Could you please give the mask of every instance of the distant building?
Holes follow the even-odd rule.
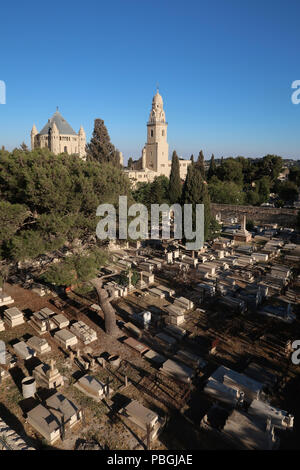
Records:
[[[35,125],[34,124],[31,133],[31,149],[40,148],[47,148],[55,154],[65,153],[77,155],[85,161],[86,155],[86,135],[82,125],[77,134],[63,117],[57,109],[57,110],[42,129],[39,133]]]
[[[157,91],[152,100],[152,107],[147,125],[147,142],[143,149],[141,158],[133,163],[130,169],[126,169],[125,171],[133,183],[153,181],[155,177],[162,175],[169,177],[171,169],[171,161],[168,159],[169,147],[167,140],[167,128],[168,124],[165,117],[165,112],[163,108],[163,100],[158,91]],[[192,161],[180,159],[180,175],[181,179],[185,179],[188,166]]]
[[[290,172],[289,168],[286,167],[285,169],[284,167],[278,176],[278,180],[282,181],[281,182],[289,180],[288,179],[288,177]]]

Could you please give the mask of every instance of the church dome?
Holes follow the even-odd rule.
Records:
[[[48,121],[48,122],[43,128],[40,132],[40,135],[45,135],[49,133],[49,129],[50,131],[55,123],[59,133],[63,135],[71,135],[76,136],[77,134],[59,112],[58,109],[53,115]]]
[[[159,94],[158,89],[157,91],[153,98],[152,104],[155,105],[160,105],[158,106],[163,107],[163,101],[162,96]]]

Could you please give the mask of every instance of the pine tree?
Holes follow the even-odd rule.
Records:
[[[199,153],[197,162],[195,163],[195,167],[198,171],[199,169],[200,174],[204,180],[205,178],[205,171],[204,160],[204,156],[202,150]]]
[[[172,204],[177,203],[180,201],[182,190],[182,188],[180,176],[180,170],[179,159],[177,155],[176,151],[174,151],[172,156],[172,160],[170,176],[169,183],[169,195],[170,203]]]
[[[215,161],[214,154],[212,154],[210,162],[210,165],[207,174],[207,180],[209,180],[214,176],[216,175],[216,166]]]
[[[100,163],[111,163],[115,166],[120,167],[119,153],[111,142],[109,134],[103,120],[101,119],[95,119],[94,124],[94,129],[91,141],[87,146],[87,154],[89,159],[98,161]]]
[[[22,142],[22,144],[20,146],[20,150],[24,152],[29,152],[29,148],[28,147],[25,143],[26,142]],[[3,149],[4,151],[4,148]]]

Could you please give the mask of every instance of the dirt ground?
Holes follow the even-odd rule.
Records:
[[[86,347],[80,340],[78,346],[83,354],[91,354],[95,357],[102,355],[119,355],[123,360],[122,370],[115,377],[107,370],[98,365],[92,375],[106,383],[107,377],[112,381],[110,385],[116,393],[110,400],[97,403],[73,387],[74,380],[73,375],[80,371],[74,363],[70,366],[63,351],[57,344],[49,332],[42,336],[47,340],[52,349],[50,353],[40,356],[41,361],[48,363],[51,358],[55,359],[57,368],[66,379],[66,384],[60,391],[84,411],[84,419],[82,424],[75,427],[67,433],[64,441],[59,441],[54,444],[54,448],[73,449],[77,441],[81,439],[96,439],[104,448],[115,449],[141,449],[145,448],[146,437],[144,432],[124,418],[118,418],[118,414],[111,411],[118,402],[119,394],[121,399],[128,398],[136,399],[143,404],[162,414],[166,414],[167,409],[160,401],[159,397],[141,393],[134,385],[129,385],[126,390],[122,390],[124,374],[134,383],[140,383],[148,373],[153,373],[153,367],[137,353],[119,341],[106,335],[101,326],[104,320],[91,313],[91,318],[81,313],[76,312],[76,307],[66,308],[61,312],[50,302],[51,297],[41,297],[37,294],[19,287],[6,284],[4,290],[16,300],[12,306],[20,308],[25,314],[26,321],[31,313],[47,307],[58,313],[63,313],[69,320],[82,319],[90,326],[97,331],[98,339]],[[23,377],[30,374],[30,370],[24,361],[18,359],[17,372],[0,384],[0,416],[17,431],[25,437],[29,438],[34,445],[40,447],[48,447],[43,439],[26,421],[26,408],[23,403],[21,391],[21,381]],[[12,344],[18,340],[27,339],[33,335],[39,336],[27,321],[25,324],[0,333],[0,339],[6,342],[9,351],[13,353]],[[152,449],[166,449],[164,442],[157,440],[152,443]],[[124,336],[124,332],[120,332],[120,336]]]
[[[146,434],[116,412],[125,399],[135,399],[151,409],[168,418],[164,431],[152,445],[152,449],[225,449],[229,446],[219,438],[199,426],[201,420],[213,403],[202,391],[204,379],[221,364],[242,372],[251,360],[263,365],[277,374],[280,379],[278,387],[271,397],[272,404],[295,415],[295,427],[292,433],[280,435],[282,449],[297,448],[300,436],[300,407],[298,398],[300,390],[299,367],[292,364],[290,358],[286,356],[280,344],[286,340],[300,338],[300,312],[297,313],[297,320],[290,325],[255,314],[241,316],[218,310],[209,301],[200,307],[206,311],[194,310],[187,314],[184,326],[190,337],[181,341],[180,347],[187,347],[208,361],[206,376],[199,374],[184,403],[179,403],[185,392],[184,387],[166,378],[161,382],[156,382],[157,370],[145,359],[119,340],[126,334],[120,330],[119,338],[112,338],[105,334],[103,318],[83,305],[91,303],[74,294],[62,312],[50,302],[51,297],[40,297],[29,290],[7,284],[4,289],[16,300],[13,305],[21,309],[27,320],[32,312],[48,307],[58,313],[62,313],[70,320],[80,319],[97,331],[98,340],[85,347],[79,340],[78,344],[83,356],[119,355],[123,361],[118,369],[104,369],[98,365],[93,373],[102,382],[109,380],[114,393],[112,397],[97,403],[83,394],[73,386],[80,369],[74,364],[69,364],[66,354],[57,344],[49,332],[44,336],[52,347],[51,353],[39,358],[46,363],[52,358],[56,360],[56,366],[65,378],[65,385],[60,391],[83,410],[84,417],[83,422],[67,432],[64,441],[57,441],[52,448],[73,449],[78,441],[84,439],[96,439],[104,449],[143,449],[146,445]],[[49,448],[43,439],[26,421],[26,404],[22,398],[20,384],[22,377],[31,373],[28,365],[19,360],[16,368],[18,373],[14,373],[0,385],[0,416],[18,432],[30,439],[34,446],[41,448]],[[126,300],[120,299],[115,302],[118,320],[129,321],[131,313],[154,307],[162,310],[168,302],[151,296],[138,297],[130,293]],[[27,322],[20,326],[0,333],[0,340],[5,340],[10,351],[12,342],[38,334]],[[176,288],[179,294],[189,297],[189,289],[169,280],[168,285]],[[218,339],[217,353],[213,356],[208,354],[211,344]],[[265,341],[264,334],[271,334],[278,338],[278,344]],[[144,343],[153,339],[150,332],[142,334]],[[125,374],[132,384],[123,389]],[[167,283],[165,279],[157,277],[158,282]],[[161,352],[172,357],[162,346]]]

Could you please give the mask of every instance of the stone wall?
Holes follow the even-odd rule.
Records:
[[[212,215],[221,214],[222,220],[233,217],[238,217],[240,221],[243,214],[247,216],[247,220],[251,220],[255,223],[277,223],[281,226],[288,227],[295,227],[298,209],[275,208],[267,207],[248,206],[236,205],[218,204],[212,203],[211,206]]]

